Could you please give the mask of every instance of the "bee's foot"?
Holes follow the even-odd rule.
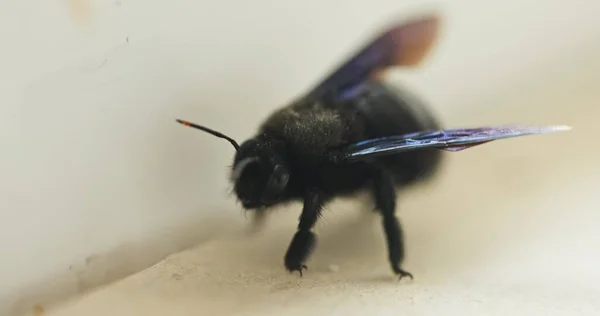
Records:
[[[412,280],[414,279],[413,275],[409,272],[398,267],[394,267],[394,271],[398,277],[398,281],[406,277],[410,278]]]
[[[292,273],[296,271],[298,271],[301,278],[303,275],[303,270],[307,270],[308,269],[306,265],[302,264],[294,264],[296,265],[291,265],[287,267],[286,267],[289,272]]]

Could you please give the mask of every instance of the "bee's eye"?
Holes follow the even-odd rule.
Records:
[[[277,165],[274,169],[272,174],[263,191],[263,194],[261,200],[268,203],[273,201],[284,191],[287,184],[289,180],[289,174],[286,168],[282,165]]]
[[[276,175],[276,183],[280,185],[283,184],[287,183],[289,176],[286,171],[285,173],[280,173]]]

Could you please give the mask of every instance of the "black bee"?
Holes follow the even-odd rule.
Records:
[[[432,114],[418,99],[404,91],[387,85],[382,78],[383,72],[391,67],[414,67],[419,65],[434,45],[440,25],[437,15],[426,15],[391,26],[343,64],[306,94],[272,114],[260,127],[256,136],[238,145],[236,141],[221,133],[183,120],[176,121],[228,140],[236,149],[231,175],[235,194],[245,209],[259,213],[273,205],[298,200],[304,203],[297,230],[284,257],[284,265],[289,272],[307,269],[305,263],[315,245],[316,237],[312,230],[320,215],[324,205],[336,197],[349,196],[363,190],[369,190],[374,198],[376,208],[381,215],[387,242],[389,262],[394,273],[401,278],[407,276],[412,279],[412,274],[402,268],[404,245],[402,228],[395,214],[397,190],[432,177],[442,162],[442,150],[457,151],[497,139],[566,130],[565,126],[476,128],[443,130]]]

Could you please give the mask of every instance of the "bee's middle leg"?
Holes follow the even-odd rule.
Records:
[[[376,208],[381,213],[388,251],[388,258],[392,269],[400,278],[407,277],[413,278],[412,274],[402,269],[401,265],[404,259],[405,252],[403,231],[400,223],[395,214],[396,208],[396,189],[394,183],[393,175],[389,172],[382,168],[375,172],[373,178],[373,192]]]

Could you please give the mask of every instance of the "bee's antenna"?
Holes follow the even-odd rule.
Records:
[[[206,127],[202,126],[186,121],[178,119],[176,119],[177,122],[186,126],[187,126],[202,130],[215,136],[221,138],[228,140],[234,147],[236,151],[239,151],[239,146],[237,142],[231,138],[219,132],[210,129]]]

